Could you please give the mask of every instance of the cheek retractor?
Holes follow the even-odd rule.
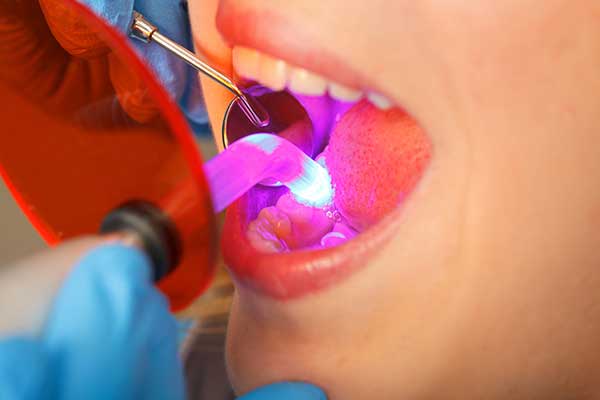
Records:
[[[211,193],[215,212],[219,212],[223,210],[255,185],[265,180],[275,180],[288,187],[298,202],[312,207],[323,207],[331,203],[333,198],[333,190],[330,176],[327,170],[304,153],[296,146],[282,137],[264,133],[258,133],[243,138],[231,144],[226,150],[219,154],[204,165],[204,169]]]

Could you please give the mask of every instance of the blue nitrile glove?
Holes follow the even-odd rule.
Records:
[[[0,400],[55,399],[185,399],[185,392],[182,368],[177,351],[177,331],[175,321],[169,312],[165,298],[155,289],[151,281],[149,261],[145,255],[135,249],[112,243],[93,250],[81,260],[67,279],[54,304],[40,338],[10,338],[0,341]],[[242,400],[274,400],[279,399],[316,400],[325,398],[320,390],[307,384],[284,383],[264,387],[244,396]]]
[[[185,399],[185,394],[182,367],[177,351],[177,333],[175,321],[168,309],[167,301],[152,285],[148,258],[138,250],[113,243],[93,250],[81,260],[71,273],[57,297],[40,339],[11,339],[0,344],[0,399],[38,398],[59,399]]]
[[[322,390],[310,384],[294,382],[284,382],[270,385],[259,388],[237,399],[240,400],[326,400],[327,398]]]
[[[131,25],[134,9],[142,14],[151,22],[158,27],[160,32],[187,48],[191,50],[191,33],[187,8],[187,0],[79,0],[122,32],[127,34]],[[179,103],[192,125],[206,124],[208,119],[198,81],[197,74],[182,61],[155,43],[148,44],[132,39],[134,46],[153,68],[159,79],[175,100]]]

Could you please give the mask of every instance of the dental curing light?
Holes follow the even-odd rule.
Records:
[[[17,268],[18,274],[4,269],[0,283],[13,282],[19,290],[7,291],[16,317],[40,315],[25,308],[45,309],[40,302],[49,302],[69,269],[83,252],[106,241],[118,240],[141,248],[152,261],[156,285],[166,296],[173,311],[182,310],[207,288],[214,273],[218,240],[214,215],[259,181],[268,179],[285,184],[300,201],[317,206],[330,201],[332,192],[328,173],[286,139],[267,134],[253,135],[241,140],[204,166],[192,134],[181,112],[122,34],[111,27],[76,0],[64,0],[64,9],[81,20],[73,29],[85,28],[84,40],[94,42],[97,58],[80,58],[64,50],[51,32],[37,3],[30,15],[12,15],[29,40],[32,50],[7,54],[0,69],[0,103],[11,107],[0,107],[0,116],[6,134],[0,135],[0,174],[23,212],[47,243],[58,246],[59,261],[48,262],[48,258]],[[27,55],[32,51],[41,52],[45,57],[20,59],[19,54]]]

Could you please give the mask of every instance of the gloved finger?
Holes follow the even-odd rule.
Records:
[[[128,31],[131,23],[134,6],[134,0],[77,0],[81,3],[85,5],[97,15],[103,18],[110,25],[116,28],[125,35]]]
[[[186,2],[181,0],[157,0],[147,1],[121,0],[117,1],[103,0],[80,0],[97,14],[102,17],[110,24],[127,36],[129,32],[134,10],[138,11],[159,28],[160,32],[186,47],[190,46],[190,36]],[[186,67],[182,61],[154,43],[144,43],[137,41],[132,41],[135,47],[155,73],[159,80],[177,102],[180,99],[184,91],[186,80]],[[134,117],[144,115],[134,111]],[[124,77],[127,73],[114,73]],[[135,103],[140,104],[141,96]]]
[[[182,364],[178,354],[177,331],[176,321],[170,313],[163,298],[156,296],[147,298],[144,311],[139,317],[136,328],[137,334],[144,337],[137,341],[144,346],[139,351],[145,356],[140,360],[143,364],[136,366],[144,372],[143,381],[139,386],[144,390],[140,398],[148,400],[160,400],[164,399],[181,400],[186,399]]]
[[[49,26],[55,38],[66,51],[72,55],[83,58],[90,59],[108,55],[108,72],[110,76],[110,80],[122,107],[129,116],[138,122],[143,123],[151,121],[158,114],[158,109],[149,95],[146,87],[134,73],[113,54],[109,54],[110,50],[104,41],[97,36],[93,27],[89,27],[77,12],[60,0],[39,0]],[[133,8],[133,0],[125,1],[85,0],[84,4],[89,7],[98,15],[121,31],[126,32],[130,24]]]
[[[46,379],[47,371],[47,361],[42,347],[40,343],[32,339],[20,338],[13,338],[0,341],[0,399],[7,400],[32,400],[41,398],[44,396],[51,396],[50,391],[49,383]]]
[[[165,303],[151,283],[149,262],[146,256],[136,249],[116,244],[100,246],[88,254],[77,264],[58,295],[47,322],[43,338],[51,365],[56,369],[63,399],[75,399],[88,398],[91,392],[95,398],[140,398],[144,371],[144,361],[148,358],[147,347],[148,328],[139,329],[138,318],[156,298]]]
[[[52,62],[48,64],[49,69],[58,64],[62,66],[66,59],[66,55],[55,42],[47,27],[40,9],[37,3],[33,1],[14,2],[2,1],[0,5],[0,60],[0,77],[4,80],[15,84],[19,87],[30,87],[41,86],[41,91],[47,91],[43,83],[47,81],[40,74],[42,67],[40,59],[49,58]],[[30,57],[35,53],[40,57]]]
[[[108,58],[109,62],[109,73],[112,84],[120,104],[127,114],[136,121],[142,123],[150,122],[158,114],[159,109],[153,98],[148,91],[147,85],[142,82],[136,74],[135,74],[113,54],[110,54]]]
[[[156,25],[162,33],[186,47],[190,46],[190,36],[186,3],[180,0],[155,0],[151,1],[135,1],[135,8]],[[156,44],[133,41],[134,46],[142,56],[175,101],[179,101],[185,90],[187,76],[185,63]],[[60,42],[71,54],[89,56],[97,53],[83,49],[91,49],[89,38],[89,31],[78,22],[76,16],[69,17],[58,11],[65,8],[60,6],[60,0],[43,0],[54,7],[45,7],[45,11],[51,21],[58,21],[51,24],[53,31]],[[117,77],[113,82],[119,98],[125,100],[121,104],[131,117],[140,122],[150,121],[156,113],[154,105],[145,103],[149,98],[139,88],[139,80],[131,80],[131,75],[126,71],[118,71],[125,66],[112,62],[111,75]],[[132,19],[134,4],[134,0],[79,0],[124,34],[128,35]],[[47,10],[53,9],[53,13]]]
[[[80,104],[91,103],[90,99],[102,98],[107,92],[112,90],[108,77],[107,66],[99,62],[88,62],[72,58],[56,41],[50,31],[37,1],[0,1],[0,79],[9,82],[24,92],[31,100],[39,102],[48,112],[59,113],[68,113],[78,108]]]
[[[282,399],[291,400],[326,400],[327,398],[324,392],[319,388],[311,384],[298,382],[283,382],[261,387],[237,399],[240,400],[278,400]]]
[[[71,54],[76,56],[90,59],[105,55],[109,50],[104,41],[98,37],[94,28],[89,26],[73,8],[62,0],[39,0],[40,5],[49,27],[55,38],[66,51]],[[117,13],[121,10],[116,9],[126,7],[126,2],[119,1],[117,2],[110,2],[113,13]]]

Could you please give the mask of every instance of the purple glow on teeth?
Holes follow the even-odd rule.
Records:
[[[326,247],[337,244],[345,242],[347,239],[345,235],[339,232],[331,232],[327,234],[321,239],[320,245],[323,247]]]
[[[258,133],[243,138],[233,143],[224,151],[203,165],[211,193],[215,212],[219,212],[223,210],[255,185],[267,179],[277,180],[288,187],[298,202],[309,206],[322,207],[332,203],[333,189],[328,171],[305,154],[292,143],[278,136],[264,133]]]

